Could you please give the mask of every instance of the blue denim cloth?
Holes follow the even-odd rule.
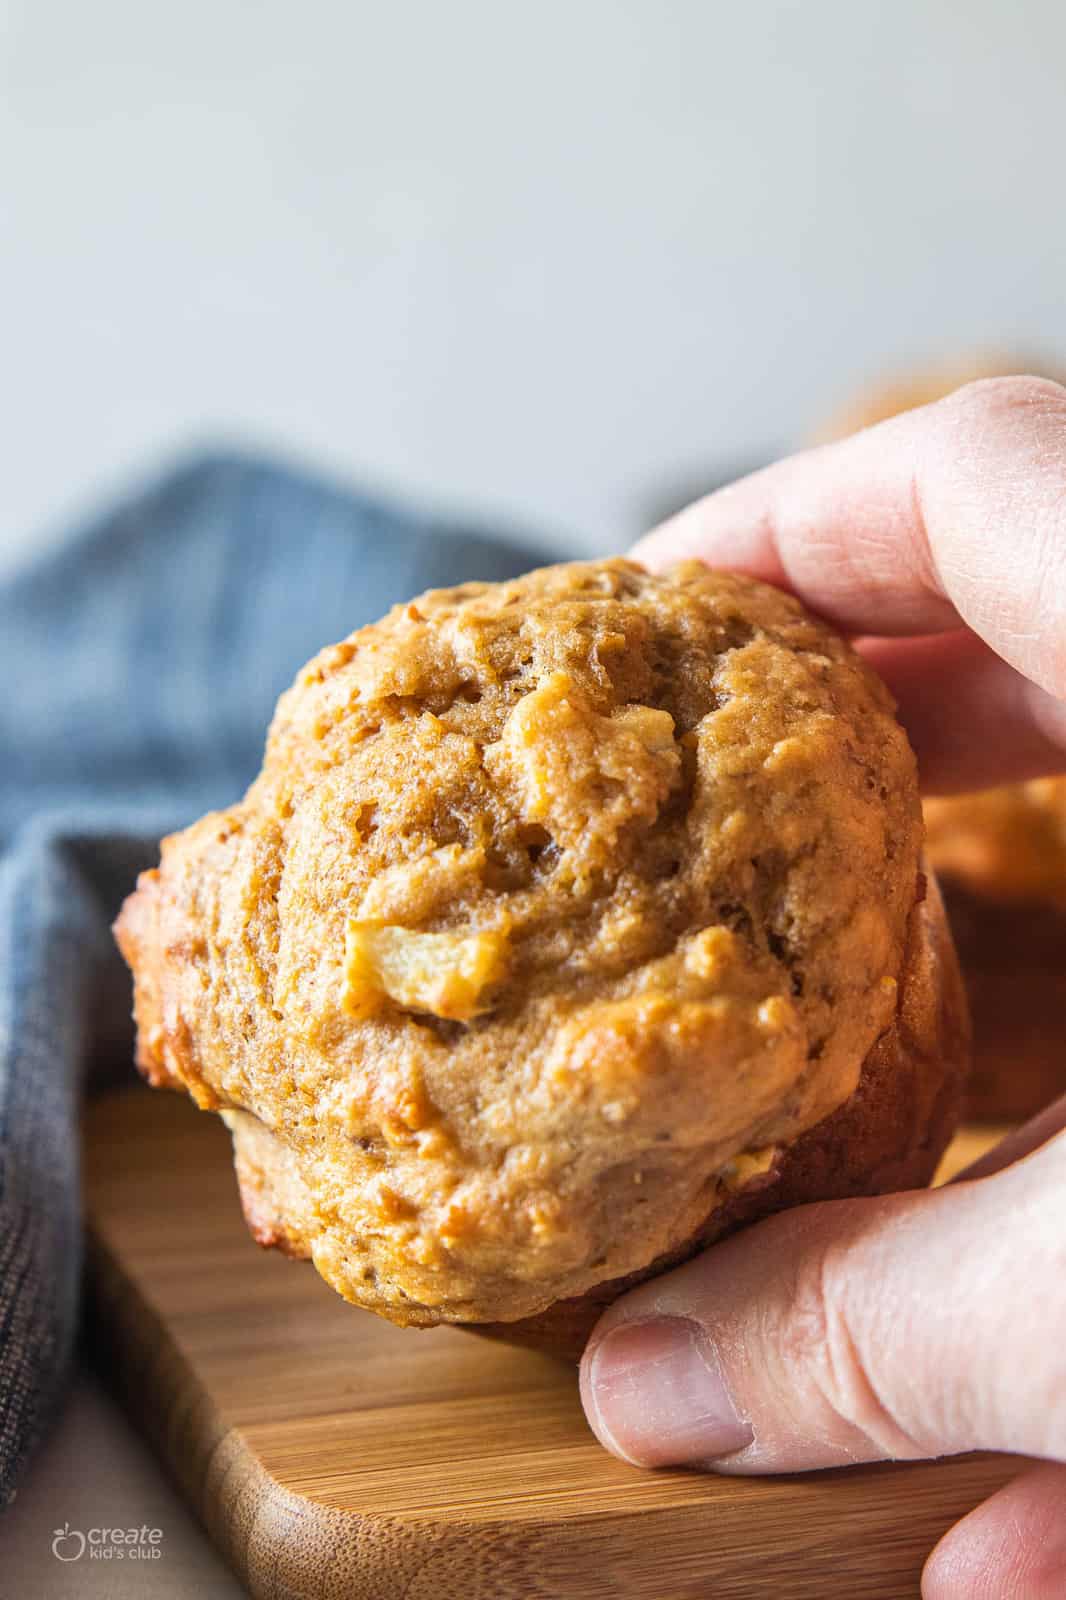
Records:
[[[111,940],[110,923],[140,869],[156,860],[159,835],[239,796],[259,766],[265,729],[276,697],[312,653],[422,589],[470,579],[510,577],[548,558],[543,550],[501,543],[418,514],[406,514],[254,459],[201,459],[177,471],[0,586],[0,1233],[0,1506],[11,1498],[19,1471],[60,1396],[76,1329],[80,1244],[77,1114],[84,1083],[131,1070],[130,980]]]

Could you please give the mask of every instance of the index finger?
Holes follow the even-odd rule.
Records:
[[[944,400],[877,425],[844,441],[802,453],[713,494],[645,537],[633,553],[654,570],[688,555],[760,577],[792,590],[814,610],[852,634],[921,635],[968,626],[1011,666],[1055,696],[1066,697],[1066,389],[1049,380],[1022,377],[986,380],[965,386]]]

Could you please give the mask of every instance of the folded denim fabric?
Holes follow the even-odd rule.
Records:
[[[543,548],[490,539],[425,515],[401,511],[254,458],[220,457],[192,461],[0,584],[0,1096],[0,1506],[11,1500],[19,1472],[62,1394],[75,1334],[81,1250],[77,1118],[84,1087],[133,1070],[129,978],[112,942],[109,925],[140,868],[155,862],[159,836],[240,795],[259,767],[265,730],[277,696],[312,653],[422,589],[478,578],[507,578],[551,558]]]

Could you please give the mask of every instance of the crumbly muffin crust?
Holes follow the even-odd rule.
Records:
[[[643,1270],[622,1279],[600,1283],[580,1297],[556,1301],[543,1312],[518,1322],[471,1325],[471,1330],[577,1361],[600,1315],[621,1293],[760,1219],[795,1205],[920,1188],[931,1182],[956,1127],[969,1061],[969,1022],[963,986],[951,934],[935,878],[928,879],[925,894],[910,916],[896,1017],[865,1058],[856,1090],[834,1111],[790,1143],[726,1165],[703,1221],[691,1236]]]
[[[161,867],[143,875],[116,928],[135,975],[140,1064],[151,1081],[185,1087],[203,1107],[222,1110],[235,1131],[245,1207],[257,1236],[305,1255],[345,1297],[402,1323],[509,1322],[633,1272],[674,1251],[706,1222],[724,1175],[755,1182],[774,1151],[813,1127],[853,1095],[866,1055],[893,1021],[909,920],[919,894],[920,815],[913,757],[884,686],[839,638],[775,589],[689,563],[662,578],[619,560],[548,568],[510,583],[434,591],[317,655],[278,704],[262,773],[241,803],[164,841]]]

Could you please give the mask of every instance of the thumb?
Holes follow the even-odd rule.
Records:
[[[602,1443],[622,1458],[644,1466],[700,1464],[735,1473],[794,1471],[886,1458],[916,1458],[983,1447],[1066,1459],[1066,1229],[1066,1137],[1065,1132],[1001,1172],[937,1190],[803,1206],[762,1223],[619,1300],[596,1325],[582,1364],[582,1396],[590,1424]]]

